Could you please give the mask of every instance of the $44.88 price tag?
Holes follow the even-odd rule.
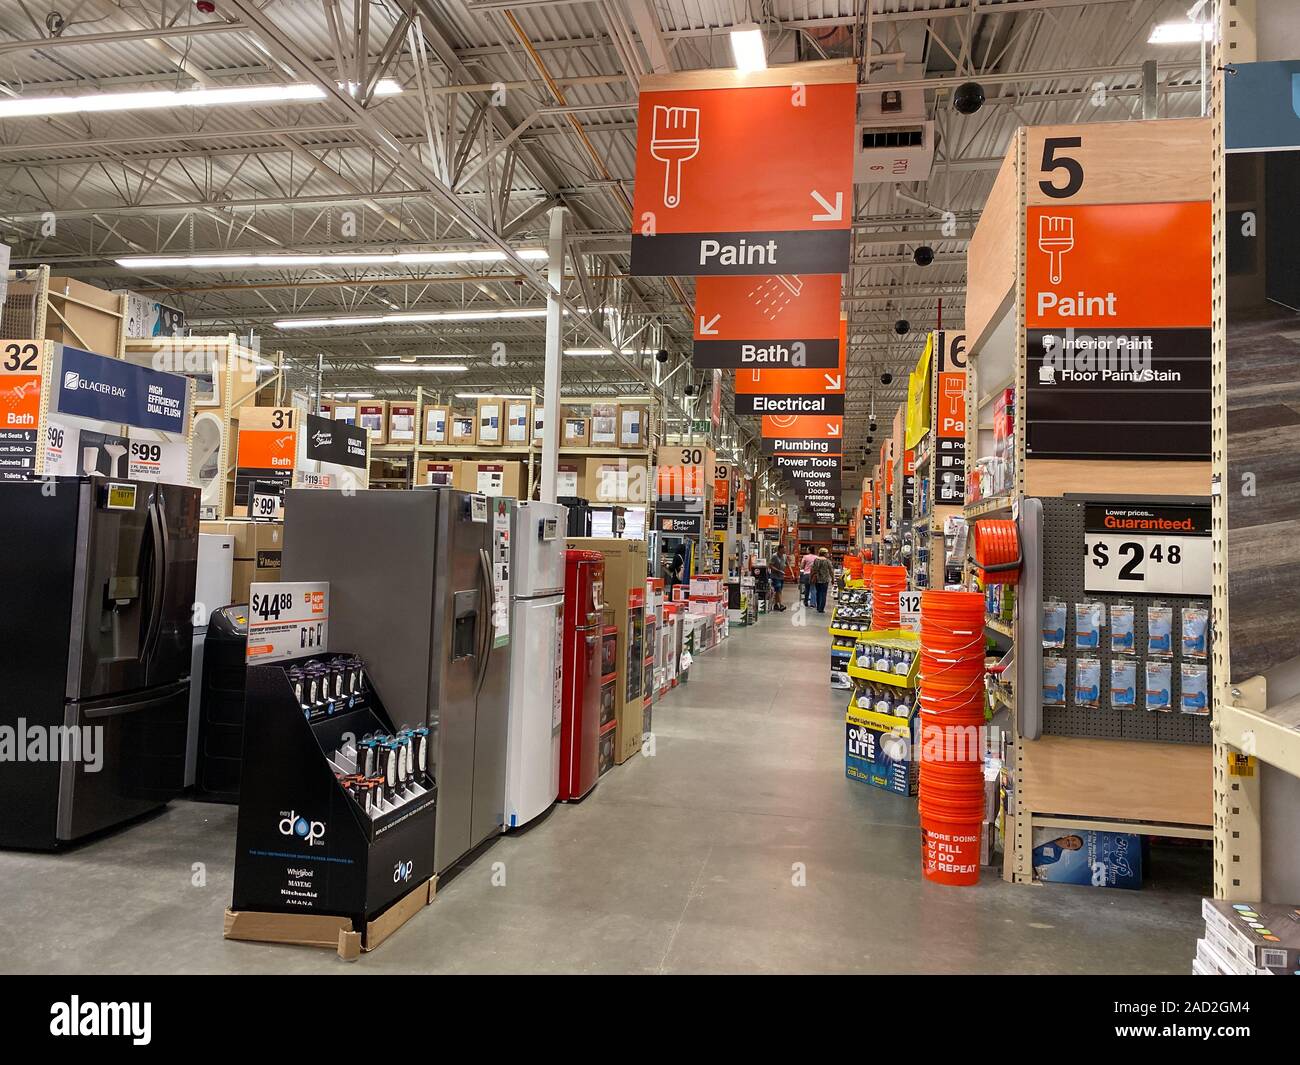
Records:
[[[1211,595],[1212,553],[1208,507],[1140,507],[1091,504],[1086,507],[1084,585],[1086,591],[1190,595]]]
[[[319,653],[328,649],[329,585],[325,582],[255,582],[250,586],[249,627],[246,658],[249,662],[264,663]]]

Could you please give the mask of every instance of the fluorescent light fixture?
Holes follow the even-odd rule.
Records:
[[[299,329],[388,324],[542,318],[547,313],[545,308],[518,308],[520,309],[441,312],[408,312],[363,316],[335,316],[316,318],[287,319],[274,322],[275,327],[288,330]]]
[[[175,91],[165,90],[119,93],[98,93],[67,96],[19,97],[0,101],[0,118],[43,117],[60,114],[106,112],[265,103],[287,103],[320,100],[327,94],[318,85],[302,84],[259,85],[218,88],[199,88]],[[381,79],[376,86],[375,95],[394,95],[403,92],[402,86],[391,79]]]
[[[730,31],[730,37],[734,60],[737,70],[743,73],[764,70],[767,66],[764,44],[761,31],[758,25],[752,22],[736,24]]]
[[[565,356],[582,357],[590,357],[611,356],[615,353],[609,348],[565,348],[563,352]],[[620,349],[620,353],[626,356],[647,355],[654,354],[656,349]]]
[[[455,373],[464,372],[469,368],[465,365],[440,363],[434,364],[422,363],[385,362],[376,364],[376,369],[380,371],[395,372],[434,372]]]
[[[532,398],[528,395],[522,394],[502,394],[479,392],[459,392],[455,394],[455,398],[462,399],[503,399],[507,400],[516,399],[527,399]]]
[[[1158,24],[1153,27],[1148,40],[1149,44],[1186,44],[1212,40],[1213,28],[1211,22],[1174,21]]]
[[[374,398],[372,392],[357,392],[340,391],[324,393],[332,398],[365,399]]]
[[[505,261],[506,253],[495,250],[466,250],[435,252],[303,254],[173,256],[129,256],[115,259],[119,266],[130,269],[211,269],[276,268],[322,266],[419,265],[459,263],[481,263]],[[548,258],[546,249],[526,248],[515,252],[524,260],[540,261]]]

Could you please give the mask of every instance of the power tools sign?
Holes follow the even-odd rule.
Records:
[[[643,77],[639,101],[636,182],[632,231],[632,274],[640,276],[734,274],[751,275],[840,274],[848,270],[853,180],[853,131],[856,113],[857,77],[853,61],[828,60],[742,73],[730,69]]]

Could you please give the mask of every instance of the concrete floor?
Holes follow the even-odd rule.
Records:
[[[0,853],[0,925],[18,930],[0,959],[4,971],[53,973],[632,972],[1188,973],[1200,927],[1199,896],[1210,887],[1208,851],[1159,852],[1141,892],[1055,886],[1010,886],[988,873],[977,888],[932,886],[921,879],[916,804],[845,779],[842,754],[845,693],[830,691],[824,617],[800,628],[790,614],[768,616],[699,658],[691,680],[655,708],[656,755],[613,768],[582,804],[560,807],[517,837],[502,837],[440,886],[437,902],[355,966],[323,950],[229,942],[221,937],[223,911],[230,901],[235,809],[180,800],[152,819],[60,855]],[[795,862],[806,868],[806,887],[792,885]],[[506,874],[503,886],[492,885],[495,863]]]

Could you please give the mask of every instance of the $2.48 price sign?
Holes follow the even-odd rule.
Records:
[[[1209,538],[1102,534],[1088,533],[1085,539],[1085,591],[1157,593],[1184,595],[1211,595],[1211,542]]]
[[[249,662],[264,663],[323,652],[328,649],[329,586],[327,582],[255,582],[250,587],[249,629],[246,658]]]

